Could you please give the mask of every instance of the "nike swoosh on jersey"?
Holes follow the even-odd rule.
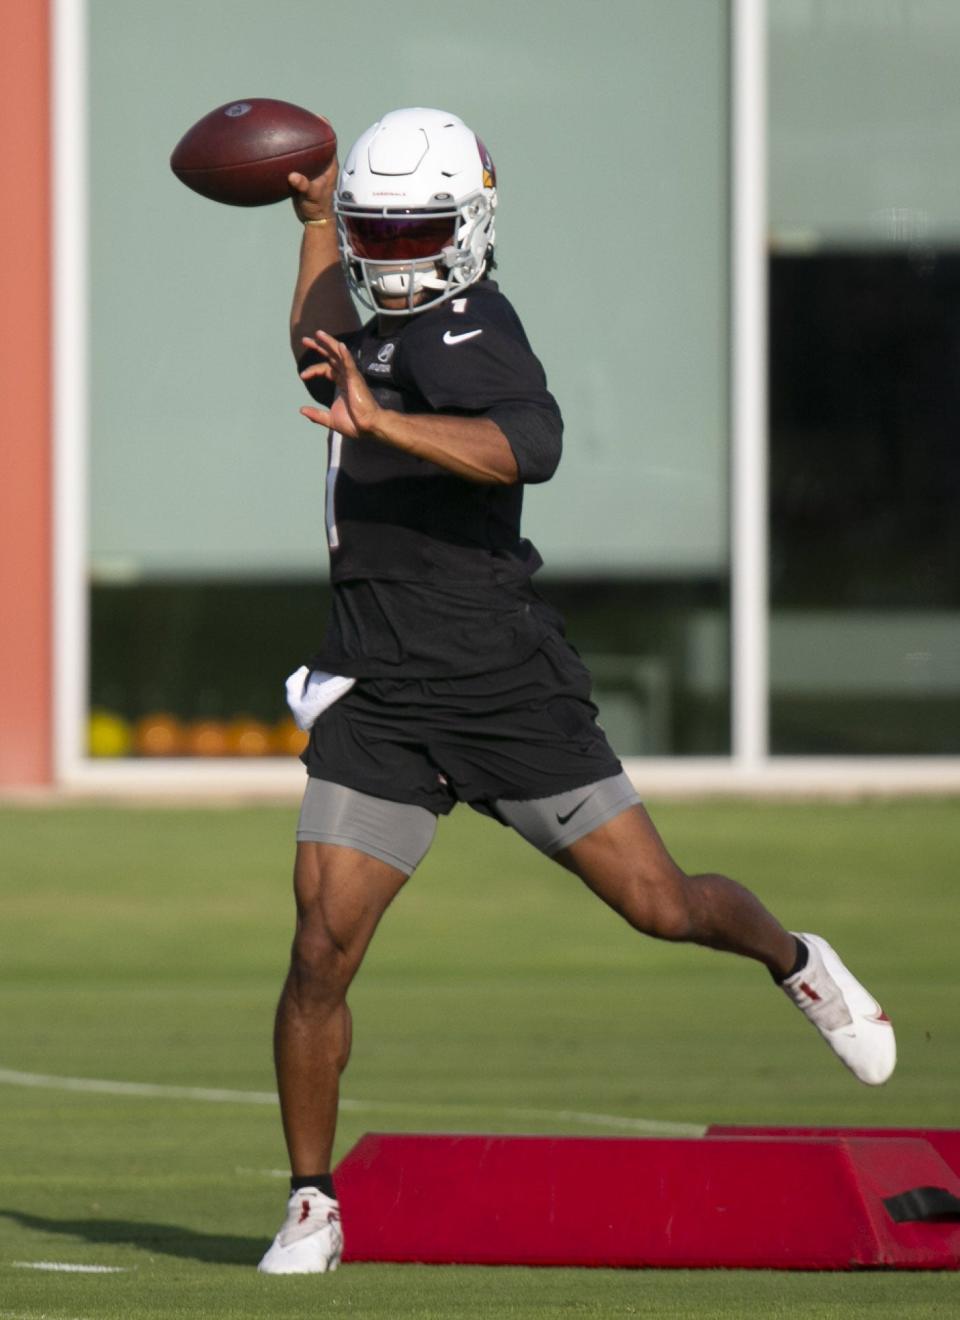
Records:
[[[473,338],[483,333],[482,328],[455,334],[448,330],[444,333],[443,338],[444,344],[451,345]]]

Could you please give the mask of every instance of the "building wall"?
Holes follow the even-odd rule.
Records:
[[[0,79],[6,106],[13,111],[5,143],[4,196],[0,214],[0,376],[2,471],[0,478],[0,786],[45,784],[51,777],[51,432],[49,319],[50,283],[49,262],[50,198],[49,51],[50,17],[45,0],[6,0],[0,7]]]

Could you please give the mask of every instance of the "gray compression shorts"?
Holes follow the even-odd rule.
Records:
[[[420,806],[389,801],[335,783],[310,777],[304,795],[296,835],[298,842],[325,842],[352,848],[384,861],[410,876],[432,844],[436,826],[436,814]],[[549,857],[554,855],[641,800],[625,773],[547,797],[527,800],[499,799],[483,808]]]

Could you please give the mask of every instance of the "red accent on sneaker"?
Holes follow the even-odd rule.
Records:
[[[878,1012],[873,1017],[873,1021],[891,1023],[890,1017],[882,1009],[878,1008]]]
[[[301,1224],[309,1218],[310,1212],[310,1201],[304,1198],[301,1202],[301,1209],[298,1223]]]
[[[803,981],[800,984],[800,988],[807,996],[815,1001],[820,1001],[821,997],[811,988],[807,982]]]

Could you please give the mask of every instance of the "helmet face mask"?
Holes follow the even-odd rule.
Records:
[[[340,251],[350,286],[363,304],[384,315],[410,315],[454,296],[480,279],[486,270],[493,241],[496,195],[494,167],[482,143],[457,117],[440,111],[419,108],[391,112],[360,137],[349,153],[339,179],[335,203]]]

